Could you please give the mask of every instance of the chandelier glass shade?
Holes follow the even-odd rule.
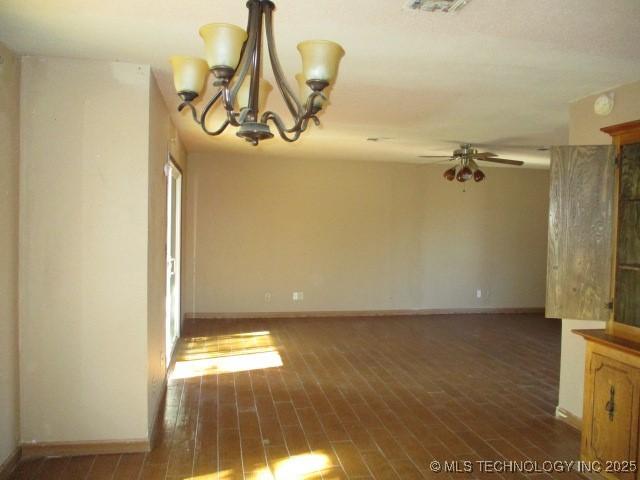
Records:
[[[327,88],[335,81],[340,61],[345,52],[337,43],[324,40],[311,40],[300,43],[297,47],[302,59],[302,73],[296,76],[299,91],[295,93],[284,77],[276,52],[273,31],[273,13],[275,6],[271,0],[248,0],[249,17],[247,31],[235,25],[217,23],[205,25],[198,30],[205,43],[205,59],[185,56],[175,56],[170,59],[176,91],[182,100],[178,110],[188,109],[206,134],[214,136],[219,135],[230,125],[237,128],[237,135],[254,145],[265,139],[274,137],[268,123],[274,124],[281,138],[289,142],[296,141],[308,127],[310,120],[319,125],[317,114],[327,105]],[[265,110],[267,97],[273,87],[262,78],[263,35],[266,39],[268,56],[278,89],[292,117],[292,126],[287,126],[281,116],[274,112]],[[213,76],[213,85],[218,89],[199,114],[192,102],[201,95],[210,72]],[[210,130],[207,125],[207,117],[217,102],[223,105],[226,117],[217,130]]]

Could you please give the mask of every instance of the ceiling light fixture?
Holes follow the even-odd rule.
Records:
[[[455,149],[452,156],[430,155],[421,155],[417,158],[442,159],[446,161],[456,161],[457,165],[448,169],[443,173],[443,177],[450,181],[457,180],[460,182],[466,182],[472,179],[478,182],[483,181],[486,177],[485,173],[480,169],[476,161],[486,162],[519,166],[523,165],[524,161],[499,158],[497,154],[489,152],[480,152],[469,144],[462,144],[459,149]]]
[[[463,183],[472,179],[477,182],[481,182],[486,178],[485,174],[472,159],[465,160],[461,159],[459,164],[454,167],[447,169],[443,174],[444,178],[450,181],[457,180]]]
[[[318,114],[327,101],[327,96],[322,93],[335,79],[340,61],[345,52],[339,44],[324,40],[313,40],[300,43],[297,47],[302,57],[303,77],[299,79],[300,92],[298,97],[286,81],[276,53],[272,18],[275,5],[271,0],[248,0],[247,5],[249,12],[247,31],[234,25],[216,23],[203,26],[199,32],[205,43],[206,61],[200,58],[177,56],[171,57],[176,91],[183,101],[177,110],[190,109],[194,120],[209,135],[219,135],[230,125],[238,128],[236,135],[257,146],[259,141],[273,137],[267,122],[273,122],[282,138],[289,142],[296,141],[307,128],[310,120],[319,125]],[[293,119],[293,126],[287,127],[279,115],[271,111],[262,112],[271,85],[261,78],[263,29],[265,33],[270,63],[278,88]],[[214,84],[218,89],[199,115],[192,103],[201,93],[209,72],[213,72]],[[218,101],[222,102],[227,116],[218,130],[209,130],[206,123],[207,116]]]

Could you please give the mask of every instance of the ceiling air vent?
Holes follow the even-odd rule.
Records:
[[[458,11],[468,4],[472,0],[408,0],[406,4],[406,8],[412,10],[421,10],[431,12],[435,12],[452,13]]]

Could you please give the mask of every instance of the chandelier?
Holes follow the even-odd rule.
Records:
[[[297,46],[302,58],[303,73],[297,76],[300,91],[298,97],[285,79],[276,51],[273,32],[273,20],[274,2],[267,0],[248,0],[247,5],[249,12],[247,31],[235,25],[217,23],[209,24],[200,28],[199,32],[204,41],[206,61],[196,57],[176,56],[171,57],[175,89],[182,101],[177,110],[189,109],[194,120],[207,135],[218,136],[230,125],[237,128],[237,135],[255,146],[262,140],[274,137],[268,123],[273,123],[282,139],[289,142],[296,141],[312,121],[318,126],[320,122],[317,115],[327,102],[327,97],[323,92],[335,80],[340,60],[345,52],[339,44],[324,40],[304,41]],[[293,119],[292,125],[288,127],[278,113],[264,110],[267,95],[272,88],[270,84],[261,78],[263,51],[263,28],[265,35],[269,59],[277,86]],[[199,115],[192,103],[202,91],[210,71],[213,75],[213,85],[218,88]],[[207,125],[207,116],[218,102],[222,103],[227,116],[217,129],[211,131]]]

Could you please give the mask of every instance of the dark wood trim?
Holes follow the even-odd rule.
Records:
[[[523,308],[469,308],[447,309],[381,310],[339,311],[306,311],[284,312],[222,312],[188,313],[184,315],[184,320],[213,319],[259,319],[282,318],[318,318],[349,317],[410,316],[433,315],[470,314],[544,314],[544,307],[525,307]]]
[[[612,136],[618,136],[620,135],[636,129],[640,129],[640,120],[632,121],[605,127],[599,129],[603,132],[608,134]]]
[[[91,455],[112,454],[135,453],[145,453],[150,451],[150,442],[147,440],[117,440],[115,441],[64,442],[52,442],[32,443],[22,444],[21,449],[21,458],[29,458],[51,456],[70,456]]]
[[[584,338],[588,341],[607,346],[633,355],[640,356],[640,343],[629,339],[607,333],[607,331],[602,329],[583,329],[581,330],[572,330],[572,332]]]
[[[0,480],[8,480],[10,475],[13,471],[19,462],[22,457],[22,451],[19,445],[4,462],[0,466]]]

